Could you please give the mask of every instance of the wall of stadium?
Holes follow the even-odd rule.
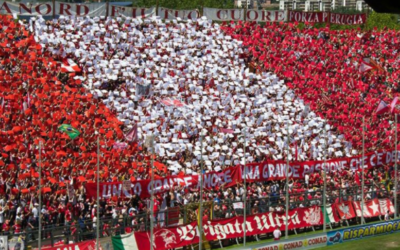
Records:
[[[278,242],[274,242],[266,244],[262,244],[246,249],[249,250],[273,250],[288,249],[292,250],[299,249],[311,249],[339,244],[361,239],[400,232],[400,220],[391,220],[393,221],[384,222],[352,227],[343,229],[330,231],[326,233],[319,234],[308,237],[301,237],[294,239],[287,240],[283,240]]]

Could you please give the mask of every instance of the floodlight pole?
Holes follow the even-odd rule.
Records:
[[[200,177],[200,182],[199,207],[199,217],[198,215],[199,221],[199,233],[200,231],[199,240],[199,250],[203,249],[202,248],[202,241],[203,219],[203,173],[204,169],[203,158],[203,145],[204,135],[202,135],[200,136],[201,142],[201,155],[200,170],[200,174],[199,179]]]
[[[151,151],[151,184],[151,198],[150,205],[151,213],[150,224],[150,228],[151,250],[155,249],[154,248],[153,244],[154,238],[154,164],[153,160],[154,148],[154,135],[151,135],[150,141]]]
[[[42,149],[42,142],[43,141],[39,140],[39,186],[39,199],[38,218],[38,230],[39,228],[38,236],[38,249],[41,250],[42,244],[42,220],[41,216],[42,198],[42,187],[41,183],[42,179],[42,153],[41,155]]]
[[[247,186],[246,181],[247,177],[246,162],[246,130],[244,127],[243,131],[243,135],[244,143],[243,147],[244,155],[243,160],[244,176],[243,181],[244,179],[244,198],[243,205],[244,203],[243,212],[244,210],[243,219],[243,245],[246,246],[246,230],[247,204]],[[247,3],[246,4],[247,6]]]
[[[100,198],[100,184],[99,173],[100,155],[99,136],[97,138],[97,188],[97,203],[96,220],[96,250],[98,250],[100,249],[99,236],[100,218],[100,212],[99,208],[100,204],[99,202]]]
[[[397,128],[398,130],[397,123],[397,114],[395,114],[395,163],[394,170],[395,174],[394,189],[394,197],[395,213],[394,218],[397,219],[398,215],[397,197],[398,179],[398,171],[397,166],[398,156],[397,139]]]
[[[324,208],[323,215],[324,213],[323,221],[324,223],[323,228],[323,232],[326,232],[327,220],[326,216],[327,217],[328,216],[326,211],[326,195],[327,179],[326,175],[327,175],[326,154],[327,156],[327,136],[326,123],[324,127],[325,138],[326,142],[325,140],[324,160],[324,177],[323,182],[324,180],[323,193],[323,210]]]
[[[290,142],[289,131],[289,121],[286,122],[287,128],[287,146],[286,165],[286,169],[285,173],[286,177],[286,184],[285,188],[286,194],[286,209],[285,230],[285,239],[288,239],[289,235],[288,223],[289,217],[289,182],[289,157],[290,151],[289,146]]]
[[[362,226],[365,222],[364,221],[364,212],[363,214],[364,208],[364,201],[365,203],[364,196],[364,166],[365,148],[365,117],[363,117],[362,120],[362,159],[361,163],[362,179],[362,184],[361,186],[362,190],[361,196],[362,194],[361,209],[361,222]]]

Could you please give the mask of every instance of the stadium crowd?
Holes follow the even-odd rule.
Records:
[[[254,73],[247,64],[259,60],[270,71],[268,63],[279,63],[277,67],[287,67],[285,72],[303,72],[292,56],[287,60],[279,59],[287,53],[262,58],[247,38],[256,27],[245,23],[242,37],[237,34],[240,27],[220,26],[204,19],[182,23],[177,21],[163,22],[157,18],[146,20],[61,17],[50,22],[38,17],[24,24],[16,23],[9,17],[1,16],[0,28],[7,32],[0,33],[1,80],[0,85],[1,153],[0,158],[1,175],[0,222],[4,233],[35,229],[40,215],[45,220],[44,226],[69,225],[91,219],[95,225],[95,201],[86,198],[84,184],[96,180],[97,138],[100,144],[101,182],[148,179],[150,175],[149,163],[152,156],[144,142],[147,135],[156,134],[156,176],[167,176],[173,174],[198,174],[201,156],[208,171],[218,171],[228,166],[238,165],[245,156],[247,162],[260,162],[269,159],[286,159],[286,137],[290,137],[290,160],[322,160],[326,144],[330,158],[351,156],[359,153],[359,140],[349,135],[350,121],[359,126],[358,120],[350,119],[339,124],[334,121],[342,117],[326,110],[318,91],[308,97],[294,82],[286,84],[275,75],[268,73]],[[281,181],[249,184],[247,196],[253,199],[251,207],[263,207],[252,212],[284,208],[284,186]],[[313,200],[320,202],[323,179],[321,173],[315,173],[302,180],[291,180],[290,185],[291,199],[292,206],[309,206]],[[114,197],[101,200],[101,219],[148,213],[148,202],[136,196],[126,200],[119,200]],[[367,94],[362,88],[342,87],[350,93],[343,97],[339,90],[328,96],[337,104],[358,93],[353,102],[372,117],[374,103],[383,92],[382,84],[376,83]],[[367,171],[368,199],[385,195],[391,186],[392,165]],[[158,210],[199,201],[199,190],[177,187],[173,191],[157,198],[153,209]],[[235,188],[206,191],[203,199],[216,202],[216,211],[225,211],[243,196],[243,186],[239,185]],[[329,194],[332,203],[339,195],[338,188],[346,189],[360,184],[360,173],[346,171],[328,174]],[[70,124],[81,132],[74,141],[57,129],[62,124]],[[77,63],[82,72],[61,72],[61,61],[68,58]],[[43,207],[38,207],[38,188],[39,164],[42,168]],[[310,29],[306,42],[313,38],[319,42],[330,43],[325,34],[321,41],[311,35],[320,34],[318,30]],[[137,127],[136,143],[128,142],[124,134]],[[319,74],[326,76],[321,65],[318,71],[299,79],[310,78],[317,82]],[[355,109],[339,107],[336,111],[349,118]],[[323,56],[320,46],[311,50],[318,58]],[[341,65],[331,65],[329,73],[338,73]],[[244,141],[241,135],[246,128],[246,155],[242,150]],[[261,38],[273,40],[279,37],[272,34],[264,34]],[[370,125],[382,134],[375,117]],[[280,49],[277,41],[265,54]],[[143,223],[144,217],[134,217],[133,224]],[[364,94],[368,103],[361,105],[358,99]],[[305,58],[302,65],[309,67],[315,64]],[[270,26],[281,27],[283,36],[287,24]],[[259,205],[266,196],[270,198],[266,205]],[[291,80],[278,69],[278,76]],[[356,126],[350,133],[360,136]],[[72,197],[67,191],[70,186],[74,188]],[[200,135],[205,135],[202,151]],[[381,119],[382,126],[388,126],[389,122]],[[369,148],[378,147],[379,140]],[[323,119],[324,114],[328,116],[329,123]],[[353,194],[359,199],[359,189]],[[305,103],[295,95],[305,98]],[[304,104],[311,103],[311,109]],[[330,39],[334,39],[333,30]]]
[[[362,118],[365,117],[365,135],[367,139],[365,146],[370,151],[394,147],[394,114],[388,113],[381,115],[376,115],[377,107],[382,99],[388,105],[399,95],[400,87],[398,83],[400,75],[398,69],[400,62],[398,51],[400,40],[400,33],[394,30],[374,31],[364,32],[360,29],[330,30],[329,27],[321,29],[314,28],[310,25],[305,25],[304,29],[300,29],[297,23],[271,23],[262,27],[253,23],[228,24],[222,28],[227,34],[240,41],[248,48],[253,59],[260,69],[272,72],[285,79],[287,86],[294,91],[296,95],[310,105],[312,110],[322,117],[325,117],[338,133],[343,134],[346,140],[352,143],[354,148],[359,149],[362,143]],[[364,67],[364,61],[369,61],[370,69]],[[397,107],[392,113],[398,113]]]

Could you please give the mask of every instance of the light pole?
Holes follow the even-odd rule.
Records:
[[[287,146],[286,165],[286,173],[285,171],[286,179],[286,183],[285,187],[286,195],[286,211],[285,230],[285,239],[288,239],[288,229],[289,211],[289,182],[289,158],[290,151],[289,146],[290,142],[289,131],[289,121],[286,122],[287,128]]]
[[[154,148],[154,135],[151,135],[150,139],[151,155],[151,198],[150,205],[151,213],[150,224],[150,228],[151,250],[155,249],[154,248],[153,244],[154,238],[154,164],[153,160]]]
[[[246,158],[246,130],[244,127],[243,131],[243,135],[244,143],[243,147],[244,155],[243,159],[244,175],[244,179],[243,177],[244,183],[244,207],[243,212],[244,210],[243,221],[243,245],[246,246],[246,226],[247,200],[247,186],[246,181],[247,177]]]
[[[395,210],[395,214],[394,216],[396,220],[398,215],[397,197],[397,193],[398,177],[397,179],[398,174],[397,165],[398,157],[397,140],[397,114],[395,114],[395,167],[394,165],[395,171],[394,169],[395,174],[394,179],[395,177],[394,186],[394,202]]]
[[[361,206],[361,223],[363,226],[364,222],[364,213],[363,215],[364,207],[364,174],[364,165],[365,147],[365,117],[363,117],[362,120],[362,157],[361,166],[362,178],[362,182],[361,189],[362,187],[361,193],[362,197]]]
[[[42,187],[41,183],[42,175],[42,158],[41,154],[42,150],[42,142],[43,141],[39,140],[39,200],[38,217],[39,221],[38,230],[39,228],[38,237],[38,249],[41,250],[42,240],[42,220],[41,216],[42,198]]]
[[[203,145],[204,135],[202,135],[200,136],[201,142],[201,155],[200,170],[200,174],[199,179],[200,177],[200,183],[199,206],[199,229],[200,233],[199,238],[199,250],[203,249],[202,248],[202,237],[203,219],[203,173],[204,169],[203,158]]]
[[[324,208],[323,215],[324,213],[323,221],[324,223],[323,228],[323,232],[326,232],[327,220],[325,213],[326,213],[326,196],[327,176],[326,178],[327,172],[326,160],[327,150],[327,131],[326,126],[327,124],[324,125],[325,142],[324,159],[324,178],[323,195],[323,210]]]
[[[100,217],[99,202],[100,198],[100,194],[99,173],[100,155],[99,136],[97,138],[97,179],[96,177],[97,185],[97,202],[96,221],[96,250],[98,250],[100,249],[99,242],[99,237]]]

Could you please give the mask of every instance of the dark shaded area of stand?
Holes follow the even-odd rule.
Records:
[[[373,8],[376,12],[383,13],[389,13],[400,14],[400,1],[396,0],[365,0],[365,2]]]

